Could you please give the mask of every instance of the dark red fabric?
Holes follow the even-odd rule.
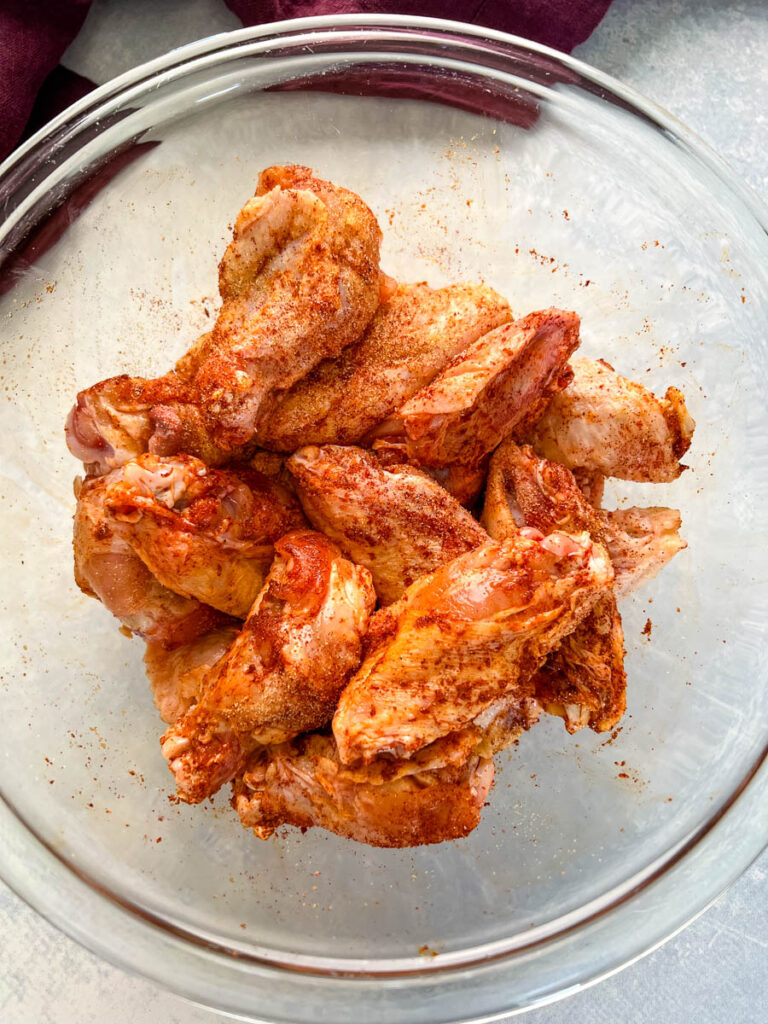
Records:
[[[91,82],[61,68],[55,71],[61,56],[82,25],[91,0],[0,0],[0,159],[4,158],[23,137],[87,92]],[[437,0],[225,0],[230,8],[247,26],[291,18],[329,14],[354,13],[403,14],[440,17],[489,27],[517,34],[568,52],[590,35],[610,5],[610,0]]]
[[[27,123],[38,93],[46,78],[58,64],[62,54],[79,30],[92,0],[0,0],[0,159],[7,155],[18,142]]]
[[[225,0],[229,8],[247,25],[251,25],[293,18],[333,14],[375,13],[435,17],[479,25],[522,36],[563,51],[568,52],[589,37],[610,6],[611,0]]]

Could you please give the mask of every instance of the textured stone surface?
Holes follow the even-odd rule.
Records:
[[[765,200],[768,196],[766,157],[768,92],[768,6],[760,0],[616,0],[603,24],[575,55],[628,83],[676,115],[714,148]],[[660,949],[612,978],[559,1004],[534,1011],[526,1019],[538,1024],[627,1024],[685,1024],[694,1019],[705,1024],[761,1024],[765,1019],[765,994],[768,989],[768,854],[764,856],[704,915]],[[5,888],[0,886],[0,1019],[6,1024],[140,1024],[210,1024],[224,1017],[188,1004],[102,962],[53,929]],[[237,27],[237,21],[218,0],[96,0],[83,32],[67,53],[66,64],[101,83],[140,62],[196,38]]]

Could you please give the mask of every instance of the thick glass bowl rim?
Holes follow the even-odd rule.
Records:
[[[128,93],[147,92],[164,79],[201,66],[212,67],[226,54],[246,53],[247,44],[294,44],[315,34],[327,39],[353,31],[382,39],[407,32],[413,40],[428,45],[471,41],[479,48],[490,43],[545,56],[653,123],[665,135],[684,146],[722,182],[767,232],[768,209],[702,141],[665,111],[630,88],[574,58],[517,36],[457,22],[405,16],[340,15],[284,21],[212,36],[184,46],[126,72],[78,101],[23,144],[0,167],[0,189],[6,217],[13,215],[19,188],[22,202],[30,195],[29,181],[36,195],[45,190],[47,173],[66,139],[71,139],[86,125],[97,124],[107,105],[125,102]],[[0,854],[0,872],[11,887],[44,916],[94,951],[123,967],[134,969],[202,1002],[216,1004],[204,978],[195,985],[193,964],[197,956],[232,969],[231,955],[238,957],[238,972],[248,968],[249,957],[166,928],[163,922],[148,919],[139,908],[124,906],[114,894],[98,892],[87,879],[80,878],[30,831],[3,801],[0,817],[9,827],[10,842]],[[709,865],[709,886],[690,886],[690,899],[639,941],[616,946],[577,977],[579,986],[600,979],[654,948],[698,914],[749,865],[768,841],[768,831],[759,813],[761,793],[768,789],[768,768],[764,757],[722,813],[631,893],[604,908],[596,918],[620,916],[652,886],[669,885],[675,876],[685,872],[691,858],[717,847],[717,855],[704,858]],[[131,918],[138,939],[163,951],[165,957],[173,956],[182,972],[156,967],[152,957],[132,951],[126,943],[119,951],[109,939],[109,928],[98,928],[98,936],[65,913],[59,901],[50,901],[51,892],[32,884],[25,868],[28,851],[34,848],[34,860],[54,878],[64,878],[104,921]],[[463,975],[482,961],[487,969],[503,976],[523,949],[518,946],[503,953],[443,966],[416,959],[410,971],[388,970],[384,964],[340,972],[339,960],[313,970],[321,987],[354,988],[355,980],[377,978],[377,983],[410,990],[420,979]],[[591,917],[540,941],[542,945],[572,942],[577,935],[601,922]],[[730,845],[727,859],[717,835],[735,815],[744,825],[741,843]],[[290,974],[290,964],[250,958],[251,967],[265,977]],[[520,1004],[541,1003],[565,994],[555,986]],[[465,978],[460,989],[467,994],[481,980]],[[483,67],[479,60],[473,70],[482,75]],[[307,966],[295,965],[306,979]],[[508,1013],[514,1006],[506,1005],[498,1014]]]

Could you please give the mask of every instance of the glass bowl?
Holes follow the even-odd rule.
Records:
[[[353,1022],[484,1021],[564,995],[632,961],[691,920],[749,864],[766,841],[768,701],[763,636],[768,607],[768,349],[768,250],[765,212],[715,157],[663,112],[606,76],[545,48],[490,31],[422,19],[349,16],[287,22],[210,38],[133,70],[71,108],[19,150],[2,168],[3,488],[2,872],[8,883],[43,915],[94,951],[193,1000],[252,1020]],[[216,296],[216,266],[232,221],[263,165],[298,161],[363,194],[385,230],[383,266],[404,280],[483,279],[507,295],[517,313],[552,305],[576,309],[583,320],[583,350],[661,392],[671,383],[683,389],[698,425],[687,472],[671,486],[610,484],[608,502],[679,506],[689,546],[657,580],[624,603],[630,711],[615,734],[567,736],[559,719],[545,720],[503,756],[481,827],[463,841],[413,850],[376,850],[315,830],[258,841],[240,827],[223,793],[206,807],[175,806],[157,740],[162,731],[143,676],[141,642],[122,637],[108,613],[73,586],[70,545],[75,463],[64,447],[63,420],[77,390],[108,375],[162,373],[209,323]]]

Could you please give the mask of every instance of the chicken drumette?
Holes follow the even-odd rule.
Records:
[[[243,770],[247,757],[257,746],[278,743],[325,724],[330,718],[349,675],[361,661],[362,641],[375,600],[369,572],[345,559],[331,540],[311,531],[300,531],[284,536],[275,546],[275,559],[265,583],[241,631],[223,658],[208,672],[197,703],[165,733],[161,748],[176,778],[178,794],[185,802],[198,803]]]
[[[225,447],[235,447],[253,438],[264,404],[276,391],[288,388],[324,359],[333,358],[362,335],[377,308],[380,296],[379,251],[381,233],[373,213],[356,194],[315,177],[306,166],[271,167],[261,173],[255,197],[244,206],[236,220],[233,238],[220,264],[219,287],[223,302],[207,353],[200,363],[194,378],[203,400],[208,424]]]
[[[307,525],[296,498],[282,484],[243,464],[215,470],[194,457],[181,455],[164,458],[147,454],[127,463],[111,480],[106,490],[106,506],[131,546],[155,577],[168,588],[244,620],[264,582],[272,560],[274,542],[286,533]]]
[[[115,520],[106,504],[108,488],[121,477],[121,471],[117,470],[103,477],[90,478],[78,483],[73,540],[75,581],[83,592],[99,599],[122,623],[124,628],[156,644],[169,648],[184,644],[207,632],[231,621],[228,616],[192,598],[179,595],[160,583],[146,566],[130,544],[123,525]]]

